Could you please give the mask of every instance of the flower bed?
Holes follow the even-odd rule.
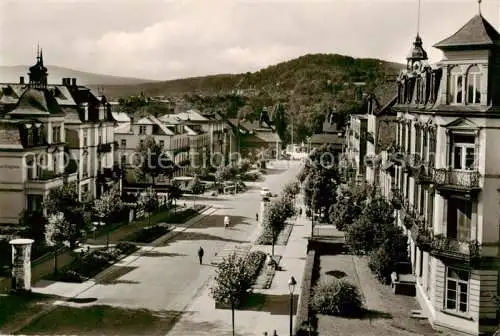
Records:
[[[275,244],[276,245],[287,245],[290,236],[293,228],[293,224],[288,224],[284,226],[283,230],[281,230],[276,239]],[[265,227],[264,229],[258,237],[255,243],[259,245],[271,245],[272,243],[272,231],[269,227]]]
[[[169,232],[170,228],[166,226],[162,225],[156,225],[148,227],[142,228],[139,230],[124,238],[123,240],[126,241],[141,243],[150,243]]]
[[[272,265],[264,265],[262,268],[260,273],[255,282],[254,290],[255,289],[269,289],[277,269],[278,268]],[[277,255],[273,257],[276,264],[277,265],[279,265],[279,263],[282,257]]]
[[[113,247],[99,249],[89,252],[84,252],[74,261],[62,270],[56,274],[52,274],[49,278],[56,281],[81,283],[93,277],[119,260],[125,256],[129,255],[137,250],[137,246],[130,243],[122,242]]]

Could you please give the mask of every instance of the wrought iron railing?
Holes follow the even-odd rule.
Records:
[[[108,153],[112,151],[113,143],[103,143],[98,145],[97,150],[98,153]]]
[[[459,260],[464,261],[472,261],[477,260],[480,256],[480,246],[476,240],[468,240],[468,241],[451,238],[445,236],[440,234],[433,237],[430,250],[431,254],[437,257]]]
[[[440,169],[432,169],[432,179],[435,184],[441,186],[448,185],[465,189],[472,189],[479,188],[479,184],[480,176],[479,172],[475,170],[460,170],[446,169],[442,168]]]
[[[433,237],[432,228],[428,226],[426,221],[423,216],[419,216],[414,222],[410,230],[411,235],[416,244],[421,250],[426,252],[430,251]]]

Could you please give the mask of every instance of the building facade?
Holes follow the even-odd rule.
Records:
[[[480,335],[495,330],[499,324],[499,309],[492,297],[499,294],[500,222],[500,207],[498,203],[500,184],[500,156],[496,148],[500,133],[500,42],[499,34],[481,15],[477,15],[453,35],[433,46],[444,52],[444,59],[435,66],[428,65],[421,38],[417,36],[412,52],[408,58],[407,69],[401,73],[398,82],[398,100],[394,108],[397,112],[397,146],[386,157],[394,173],[393,177],[385,176],[382,183],[393,188],[393,196],[400,198],[402,205],[398,211],[398,222],[409,235],[410,256],[417,279],[417,297],[433,325],[469,335]]]
[[[77,85],[76,79],[65,78],[60,85],[48,84],[48,69],[44,66],[42,52],[38,52],[36,64],[29,69],[29,81],[25,82],[24,77],[20,77],[19,83],[10,83],[0,84],[0,185],[0,223],[7,227],[15,227],[23,210],[32,211],[43,211],[43,201],[51,189],[59,187],[66,183],[73,183],[78,190],[80,198],[95,198],[102,184],[97,176],[107,168],[112,169],[114,164],[112,153],[113,136],[111,116],[107,113],[107,104],[105,98],[96,96],[87,88]],[[110,147],[103,151],[98,149],[101,144]],[[85,140],[85,129],[88,133]]]

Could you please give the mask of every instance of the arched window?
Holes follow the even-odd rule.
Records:
[[[448,86],[449,98],[449,102],[453,104],[462,104],[464,101],[464,77],[460,67],[456,66],[451,69],[449,79]]]
[[[467,104],[480,104],[481,98],[481,81],[482,75],[480,70],[478,66],[472,66],[467,73]]]

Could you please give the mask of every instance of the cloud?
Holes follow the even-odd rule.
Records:
[[[133,0],[81,1],[17,0],[2,2],[2,10],[8,7],[9,12],[0,23],[0,62],[4,64],[30,64],[33,60],[36,43],[41,42],[48,63],[83,70],[117,75],[156,79],[165,79],[219,73],[234,73],[251,71],[308,53],[337,53],[360,57],[374,57],[403,63],[416,34],[417,0],[390,1],[338,0],[322,1],[314,0],[292,1],[239,1],[197,0],[185,1]],[[430,58],[434,61],[441,59],[441,52],[430,46],[454,32],[477,12],[477,4],[470,1],[445,1],[426,1],[422,4],[421,35]],[[483,12],[492,23],[497,23],[499,11],[495,8],[496,0],[484,0]],[[446,21],[442,16],[446,12]]]

